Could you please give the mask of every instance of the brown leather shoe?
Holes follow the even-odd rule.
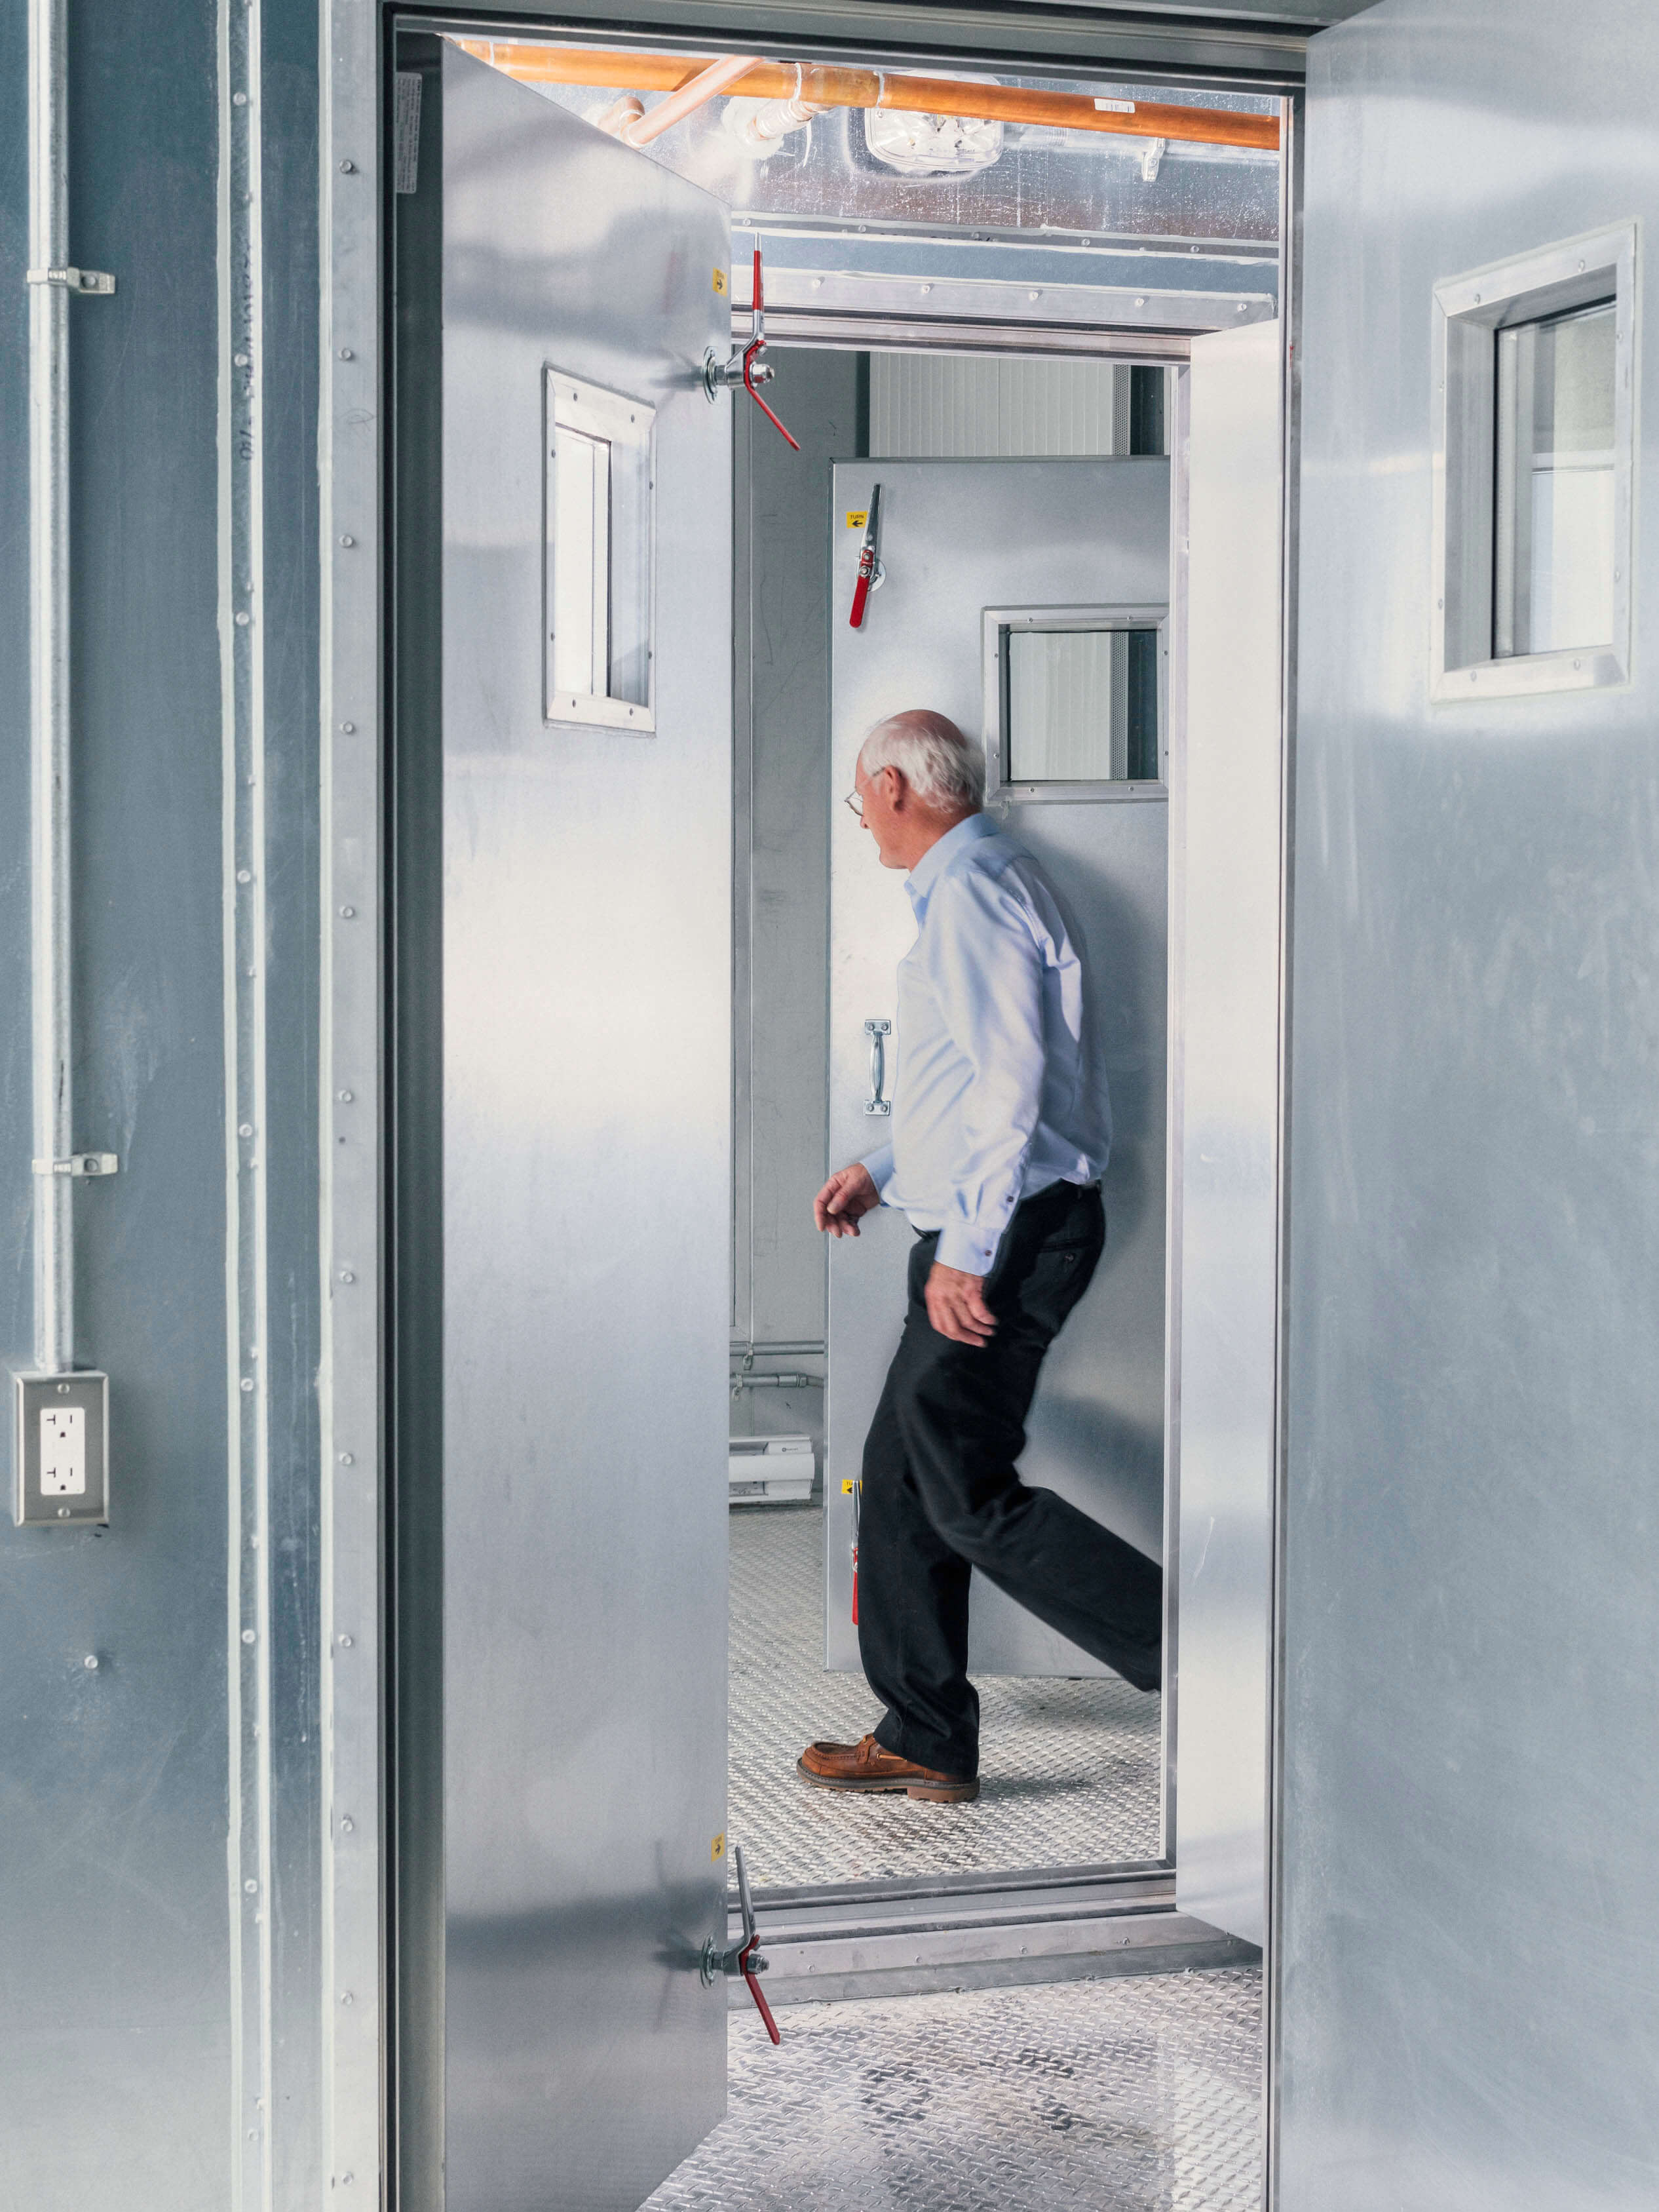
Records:
[[[902,1791],[912,1799],[941,1803],[968,1802],[979,1795],[978,1779],[953,1777],[902,1759],[880,1746],[873,1735],[867,1735],[855,1746],[820,1741],[810,1745],[797,1761],[797,1771],[805,1780],[817,1787],[869,1793]]]

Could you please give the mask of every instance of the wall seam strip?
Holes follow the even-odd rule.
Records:
[[[319,425],[320,698],[319,1252],[324,1325],[319,1377],[323,1929],[319,2001],[324,2106],[323,2203],[378,2203],[384,2161],[383,1767],[382,1041],[380,216],[380,16],[362,0],[323,0],[319,166],[321,295]]]
[[[263,749],[259,149],[259,15],[257,0],[221,0],[217,27],[220,107],[218,201],[219,580],[222,713],[221,786],[225,1079],[228,1726],[232,2041],[232,2203],[241,2212],[271,2203],[271,1901],[266,1247],[264,1201]]]

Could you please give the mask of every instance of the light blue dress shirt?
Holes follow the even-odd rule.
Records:
[[[905,1210],[916,1229],[938,1231],[937,1262],[980,1276],[990,1273],[1003,1231],[1018,1203],[1063,1179],[1087,1185],[1105,1172],[1111,1126],[1105,1074],[1093,1064],[1085,1024],[1082,963],[1051,893],[1032,857],[981,813],[960,822],[928,851],[905,879],[918,935],[898,969],[897,1069],[891,1144],[864,1159],[883,1202]]]

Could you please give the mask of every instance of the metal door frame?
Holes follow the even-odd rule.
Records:
[[[393,529],[384,435],[391,409],[388,333],[392,58],[398,31],[543,29],[704,52],[753,46],[827,60],[850,56],[987,68],[1020,60],[1049,74],[1144,76],[1275,91],[1287,100],[1280,254],[1281,328],[1292,335],[1299,210],[1300,87],[1312,30],[1155,13],[1134,1],[1096,27],[1066,12],[918,5],[906,0],[639,0],[628,28],[617,27],[602,0],[571,0],[560,10],[508,3],[477,17],[383,9],[367,0],[323,0],[324,92],[319,136],[322,393],[319,410],[321,1029],[319,1218],[328,1296],[318,1382],[322,1439],[321,1627],[330,1656],[321,1691],[326,1778],[323,1838],[324,2158],[331,2187],[384,2176],[395,2131],[387,1906],[389,1739],[389,1370],[397,1305],[387,1249],[395,1201],[387,1139],[394,918],[388,902],[387,582]],[[1166,1694],[1164,1720],[1166,1820],[1173,1818],[1175,1696]],[[1277,1511],[1271,1753],[1276,1765],[1282,1668],[1277,1627]],[[1275,1995],[1268,1986],[1268,2172],[1272,2171]],[[905,1940],[920,1950],[948,1930],[937,1912]],[[1276,1863],[1277,1775],[1269,1791],[1269,1882]],[[1024,1882],[1004,1875],[949,1893],[965,1898]],[[1287,441],[1294,440],[1295,382],[1287,374]],[[1287,586],[1294,574],[1294,509],[1285,534]],[[1294,606],[1287,591],[1286,665],[1293,653]],[[1166,1450],[1175,1470],[1179,1424],[1171,1425]],[[1178,1384],[1178,1346],[1169,1362],[1172,1395]]]

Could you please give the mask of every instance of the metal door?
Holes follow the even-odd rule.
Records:
[[[1649,0],[1386,0],[1310,51],[1288,1154],[1278,2198],[1284,2212],[1634,2208],[1659,2202],[1659,1768],[1651,1754],[1659,1692],[1653,1455],[1659,1428],[1659,1115],[1655,733],[1659,714],[1659,356],[1638,264],[1659,222],[1659,51]],[[1599,300],[1613,311],[1547,403],[1534,381],[1522,425],[1511,348],[1529,330],[1541,356]],[[1559,617],[1525,643],[1508,628],[1529,571],[1504,554],[1527,514],[1548,530],[1529,566]]]
[[[1186,699],[1182,762],[1173,806],[1178,921],[1176,1127],[1179,1164],[1174,1381],[1178,1395],[1178,1639],[1174,1723],[1181,1755],[1176,1851],[1178,1900],[1184,1911],[1257,1944],[1263,1941],[1273,1497],[1277,1402],[1282,738],[1281,328],[1276,322],[1196,338],[1186,380]]]
[[[451,48],[443,60],[445,2183],[450,2212],[633,2208],[720,2117],[724,2101],[724,1991],[699,1978],[705,1939],[724,1936],[727,1233],[730,1195],[730,402],[705,396],[705,352],[729,345],[728,228],[724,207],[578,118]]]
[[[985,728],[984,618],[987,609],[1168,605],[1170,465],[1160,457],[1093,460],[880,461],[839,464],[834,471],[830,1145],[835,1164],[873,1151],[887,1132],[864,1109],[870,1095],[868,1019],[893,1019],[896,968],[915,933],[901,875],[883,870],[842,796],[851,788],[858,746],[873,722],[905,707],[932,706],[974,736]],[[1055,1489],[1153,1556],[1161,1553],[1166,1249],[1166,801],[1158,794],[1009,805],[1007,826],[1039,857],[1083,937],[1115,1127],[1105,1190],[1109,1244],[1093,1286],[1050,1354],[1028,1427],[1025,1478]],[[830,1250],[826,1513],[826,1664],[851,1671],[859,1665],[851,1607],[851,1496],[863,1442],[902,1324],[909,1224],[885,1210]],[[972,1595],[970,1663],[981,1674],[1098,1675],[1103,1668],[976,1574]],[[848,623],[860,538],[846,518],[866,508],[879,480],[885,580],[857,631]]]

